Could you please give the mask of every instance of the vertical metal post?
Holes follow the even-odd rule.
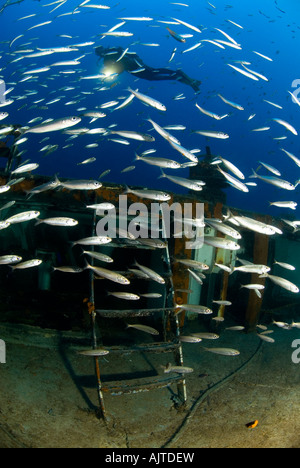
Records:
[[[227,299],[228,285],[229,277],[229,273],[224,271],[220,297],[221,300],[224,301]],[[218,312],[218,316],[220,317],[224,317],[225,310],[225,306],[223,305],[221,305]]]
[[[254,291],[250,291],[248,305],[245,318],[246,320],[247,329],[251,331],[255,329],[258,322],[259,316],[261,310],[263,298],[259,298]],[[263,235],[256,233],[254,237],[253,263],[257,264],[268,265],[269,241],[269,236]],[[255,284],[256,283],[264,285],[265,283],[265,278],[261,278],[256,274],[252,274],[251,282]]]
[[[90,285],[89,311],[91,316],[92,328],[92,337],[93,349],[96,349],[98,347],[96,330],[96,319],[95,302],[94,277],[94,273],[92,269],[89,273]],[[106,419],[106,413],[104,404],[104,400],[102,390],[101,374],[100,371],[99,358],[95,356],[94,360],[95,366],[95,370],[97,381],[97,387],[98,397],[101,413],[105,421]],[[93,216],[93,220],[92,237],[95,233],[96,221],[96,209]],[[92,260],[92,266],[93,264],[93,258]]]
[[[168,242],[165,250],[166,254],[166,262],[168,266],[169,281],[170,281],[172,293],[172,298],[173,306],[175,309],[175,295],[173,279],[172,272],[170,256]],[[177,384],[178,397],[183,404],[185,404],[187,400],[187,396],[186,383],[185,379],[183,379],[182,383]],[[183,353],[182,346],[181,342],[179,348],[174,352],[176,364],[182,366],[183,366]],[[175,315],[176,336],[179,340],[180,333],[180,329],[178,315]],[[165,223],[162,215],[162,225],[163,235],[166,239],[166,232]]]

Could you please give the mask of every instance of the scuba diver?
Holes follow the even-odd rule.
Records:
[[[100,46],[94,50],[99,57],[104,59],[104,67],[113,74],[120,74],[126,71],[140,78],[152,81],[171,80],[175,80],[185,84],[191,86],[197,94],[200,90],[201,81],[192,79],[181,70],[172,70],[165,68],[161,68],[155,69],[145,64],[136,53],[128,52],[120,47],[106,48]]]

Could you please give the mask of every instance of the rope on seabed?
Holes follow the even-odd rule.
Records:
[[[19,447],[16,448],[28,448],[28,447],[15,437],[9,430],[5,428],[5,426],[0,423],[0,430],[2,430],[8,437],[10,439]]]
[[[235,376],[249,364],[254,358],[257,354],[261,348],[263,343],[261,341],[257,348],[251,357],[246,361],[238,368],[226,377],[221,380],[201,394],[191,407],[188,413],[181,424],[174,433],[171,437],[161,448],[170,448],[172,444],[173,444],[177,441],[184,431],[194,415],[201,404],[209,395],[217,390],[225,384]]]

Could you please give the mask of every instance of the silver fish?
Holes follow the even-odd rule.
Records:
[[[160,134],[164,139],[170,142],[172,142],[171,141],[177,145],[180,145],[180,143],[176,138],[155,122],[149,118],[148,120],[152,125],[156,132]]]
[[[33,196],[35,194],[45,192],[43,191],[53,190],[59,186],[60,184],[59,180],[57,178],[56,180],[48,182],[39,186],[35,187],[28,191],[26,191],[27,195]]]
[[[263,162],[259,161],[260,164],[275,175],[279,177],[281,177],[281,174],[279,170],[268,164]]]
[[[30,75],[37,74],[49,71],[50,69],[50,67],[44,67],[40,68],[27,71],[22,74],[26,75]]]
[[[120,110],[128,106],[133,100],[135,96],[133,94],[129,94],[131,95],[121,103],[119,106],[115,107],[114,107],[113,111]]]
[[[277,108],[282,109],[283,109],[283,107],[277,104],[270,101],[264,99],[263,101]]]
[[[153,190],[137,190],[131,189],[128,187],[126,187],[125,194],[132,194],[137,196],[140,198],[153,199],[151,200],[161,201],[165,202],[170,200],[172,196],[164,192]]]
[[[149,276],[140,270],[138,269],[129,268],[128,271],[133,274],[137,277],[141,279],[147,279],[148,281],[149,277]]]
[[[136,262],[133,264],[137,267],[150,278],[154,281],[160,284],[165,284],[165,280],[157,273],[151,269],[145,266],[141,265]]]
[[[159,335],[159,332],[155,329],[149,326],[137,324],[127,324],[127,328],[134,328],[140,331],[142,331],[146,333],[148,333],[152,335]]]
[[[70,190],[97,190],[102,187],[102,183],[97,181],[76,180],[75,181],[69,180],[71,181],[60,182],[60,186],[64,188],[66,188]]]
[[[229,135],[223,132],[219,131],[202,131],[198,130],[200,131],[193,131],[193,133],[194,133],[211,138],[224,139],[228,139],[229,137]]]
[[[202,341],[202,339],[193,335],[194,336],[189,336],[181,335],[179,338],[179,339],[181,342],[192,343],[198,343]]]
[[[130,281],[125,277],[119,273],[102,268],[93,266],[87,264],[87,268],[92,270],[99,276],[103,278],[107,279],[116,283],[126,285],[130,284]]]
[[[300,167],[300,159],[298,158],[294,155],[286,150],[282,148],[280,148],[281,150],[282,151],[286,153],[287,155],[288,156],[293,160],[298,167]]]
[[[201,315],[209,315],[213,313],[213,311],[209,308],[205,306],[200,305],[186,304],[177,304],[176,307],[177,309],[188,311],[200,314]]]
[[[226,225],[222,223],[214,222],[214,220],[209,219],[205,219],[205,223],[212,227],[218,231],[224,233],[224,234],[234,238],[234,239],[238,240],[242,239],[242,237],[240,233],[231,227]]]
[[[258,178],[263,181],[270,184],[282,189],[289,190],[295,190],[295,186],[289,182],[279,178],[271,176],[262,176],[258,175],[252,168],[253,174],[249,177],[252,178]]]
[[[298,133],[294,127],[292,125],[285,121],[281,119],[277,118],[274,118],[270,120],[272,120],[283,126],[292,133],[297,136],[298,134]]]
[[[81,118],[77,117],[67,117],[69,118],[59,119],[55,120],[51,122],[43,124],[28,129],[23,133],[44,133],[63,130],[71,127],[78,124],[81,120]]]
[[[174,183],[194,191],[202,191],[205,184],[205,182],[192,180],[184,178],[173,176],[166,175],[162,170],[162,175],[158,178],[166,178]]]
[[[294,210],[296,210],[297,204],[297,202],[289,201],[278,201],[276,202],[269,202],[270,206],[274,206],[282,208],[288,208]]]
[[[206,347],[202,348],[207,351],[212,353],[221,355],[226,356],[235,356],[240,355],[240,351],[234,349],[226,348],[204,348]]]
[[[218,166],[218,170],[227,180],[230,184],[231,185],[235,188],[246,193],[249,192],[249,188],[243,183],[239,180],[224,171]]]
[[[223,102],[238,110],[239,110],[243,111],[244,109],[241,105],[228,100],[225,98],[220,94],[218,94],[218,97],[223,100]]]
[[[28,31],[42,26],[47,25],[53,22],[51,21],[46,21],[48,22],[41,23],[33,26],[28,29]]]
[[[104,254],[98,252],[88,251],[83,251],[83,254],[90,256],[90,257],[106,263],[113,263],[114,261],[112,258]]]
[[[113,296],[119,299],[128,300],[132,300],[137,301],[135,300],[140,300],[140,296],[137,295],[132,293],[124,292],[108,292],[109,297],[110,296]]]
[[[102,118],[106,117],[106,114],[102,112],[92,111],[88,112],[85,112],[83,115],[83,116],[88,117],[94,118],[95,119]]]
[[[295,293],[299,293],[299,289],[296,285],[289,281],[283,278],[277,276],[271,275],[267,273],[266,275],[272,282],[281,287],[291,292]]]
[[[86,208],[90,209],[99,210],[103,210],[103,211],[115,209],[115,206],[111,203],[103,202],[103,203],[91,205],[87,205]]]
[[[97,159],[93,157],[88,159],[87,159],[79,163],[76,164],[78,165],[85,165],[90,164],[96,161]]]
[[[266,342],[273,343],[276,341],[272,338],[268,336],[261,334],[257,334],[258,337],[262,340]]]
[[[8,228],[10,225],[11,224],[5,221],[0,221],[0,230],[2,230]]]
[[[238,267],[234,267],[233,272],[238,271],[246,273],[256,274],[260,274],[260,275],[268,273],[271,269],[271,268],[265,265],[253,264],[251,265],[243,265]]]
[[[44,223],[53,226],[72,227],[78,225],[78,221],[74,219],[65,217],[52,217],[54,218],[40,219],[38,220],[36,224],[37,225]]]
[[[245,64],[242,64],[243,68],[248,72],[253,75],[263,80],[268,82],[269,81],[268,78],[261,74],[257,72],[246,67]],[[281,106],[277,106],[275,107],[279,107]]]
[[[15,255],[8,255],[4,256],[1,256],[0,259],[0,265],[4,265],[8,264],[15,263],[22,261],[22,257]]]
[[[224,300],[214,300],[213,303],[215,303],[219,305],[226,306],[231,306],[232,304],[232,302]]]
[[[160,167],[160,168],[179,169],[181,166],[181,164],[175,161],[169,159],[152,157],[146,157],[140,156],[136,154],[135,160],[140,160],[148,164]]]
[[[229,41],[238,46],[239,45],[233,38],[223,31],[217,28],[213,28],[215,29],[226,37]]]
[[[131,131],[127,131],[123,130],[125,131],[109,131],[109,134],[116,134],[125,138],[134,139],[134,140],[151,142],[155,141],[155,138],[153,136],[146,134],[138,132]]]
[[[182,264],[190,268],[203,271],[209,269],[209,266],[206,264],[195,260],[189,259],[183,259],[175,258],[174,261]]]
[[[252,290],[252,289],[257,290],[264,290],[265,288],[265,286],[261,284],[248,284],[246,285],[241,285],[241,288],[244,288]]]
[[[256,220],[248,217],[242,216],[234,216],[233,219],[237,221],[239,225],[247,229],[249,229],[256,232],[267,235],[274,235],[277,231],[275,227]]]
[[[252,52],[259,56],[269,61],[273,61],[273,59],[269,58],[269,57],[262,54],[256,51],[254,51]]]
[[[133,33],[122,31],[110,31],[112,32],[101,33],[101,36],[106,36],[123,37],[128,37],[133,36]]]
[[[84,356],[91,357],[97,357],[104,356],[110,353],[108,352],[110,351],[103,349],[100,348],[96,349],[79,351],[77,353]]]
[[[227,168],[236,176],[240,179],[244,180],[245,178],[244,174],[232,163],[226,159],[218,156],[218,160],[219,158]]]
[[[140,244],[148,246],[154,249],[163,249],[167,248],[168,244],[168,243],[159,239],[137,239]]]
[[[219,335],[213,333],[205,332],[201,332],[197,333],[193,333],[192,336],[194,336],[198,337],[202,339],[206,339],[211,340],[219,339]]]
[[[203,281],[197,273],[192,270],[188,268],[187,270],[192,277],[198,284],[202,285],[203,283]]]
[[[179,366],[175,366],[170,363],[169,362],[165,368],[164,366],[164,373],[170,373],[172,372],[180,374],[192,373],[194,371],[193,369],[189,367]]]
[[[232,273],[232,269],[228,266],[218,263],[215,263],[216,266],[225,271],[229,273]]]
[[[274,264],[282,267],[283,268],[293,271],[296,269],[294,266],[283,262],[279,262],[275,260],[274,263]]]
[[[273,325],[275,325],[280,328],[286,329],[290,329],[290,325],[287,323],[273,320]]]
[[[10,126],[2,128],[0,130],[0,135],[4,135],[9,133],[13,131],[14,129],[14,127],[13,126]]]
[[[205,244],[217,248],[219,248],[227,250],[238,250],[240,249],[240,245],[239,245],[233,241],[226,239],[217,237],[209,236],[205,236],[204,241]]]
[[[151,97],[145,95],[139,92],[137,91],[139,90],[134,91],[130,88],[128,88],[129,92],[130,92],[136,97],[144,103],[148,105],[161,111],[165,111],[167,110],[165,105],[156,100]]]
[[[255,81],[259,81],[260,80],[256,76],[251,73],[250,73],[245,70],[239,68],[231,64],[226,64],[238,72],[249,78],[250,78]]]
[[[197,27],[181,20],[176,18],[171,18],[171,19],[184,26],[190,29],[191,29],[196,32],[201,33],[203,32]]]
[[[10,185],[2,185],[4,186],[0,186],[0,193],[4,193],[10,190],[11,186],[10,188]]]
[[[148,293],[144,294],[140,294],[141,297],[153,299],[161,298],[162,296],[162,294],[156,293]]]
[[[179,144],[174,142],[172,138],[172,140],[168,139],[169,142],[172,147],[185,157],[191,161],[197,163],[199,162],[198,158],[190,151],[185,148]]]
[[[28,212],[23,212],[13,216],[7,219],[6,222],[11,224],[15,224],[35,219],[40,215],[40,212],[36,211],[26,211]]]
[[[42,263],[42,260],[36,259],[32,259],[34,260],[31,260],[23,262],[11,267],[11,268],[16,269],[26,269],[38,266]]]
[[[53,267],[53,271],[58,271],[66,273],[73,273],[75,274],[83,272],[84,270],[80,268],[76,267],[73,267],[64,266],[60,267]]]
[[[102,236],[93,236],[95,237],[90,237],[81,239],[72,243],[72,246],[79,245],[86,245],[91,246],[104,245],[109,243],[113,241],[112,240],[110,237]]]
[[[217,114],[210,111],[206,110],[201,107],[196,103],[196,107],[204,114],[210,117],[215,119],[216,120],[221,120],[226,117],[229,115],[227,114],[222,116],[218,115]]]

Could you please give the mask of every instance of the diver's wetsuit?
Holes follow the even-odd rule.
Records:
[[[148,66],[142,61],[136,53],[127,52],[118,62],[118,60],[125,51],[121,47],[105,48],[101,46],[95,50],[98,56],[104,59],[104,64],[105,68],[111,68],[112,73],[120,74],[125,71],[130,73],[137,77],[151,81],[170,80],[177,80],[192,87],[195,92],[199,92],[201,81],[195,80],[192,79],[181,70],[176,70],[176,71],[165,68],[160,68],[156,69]]]

